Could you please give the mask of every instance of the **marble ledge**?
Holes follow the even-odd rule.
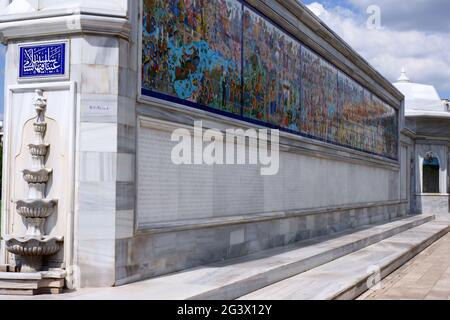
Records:
[[[296,218],[296,217],[309,216],[346,211],[387,206],[393,206],[407,204],[408,200],[388,201],[364,203],[321,208],[306,209],[256,214],[215,218],[194,219],[161,223],[138,224],[136,233],[140,235],[154,234],[175,232],[184,231],[207,228],[259,222],[281,219]]]
[[[417,197],[449,197],[450,195],[449,193],[418,193],[414,195]]]
[[[104,15],[93,15],[73,12],[61,9],[42,13],[38,13],[34,12],[29,14],[13,15],[6,15],[0,18],[0,39],[5,43],[9,41],[29,39],[43,37],[76,34],[84,33],[116,36],[121,38],[128,39],[131,31],[131,25],[126,17],[120,17]]]
[[[5,280],[30,280],[53,279],[61,279],[66,277],[67,275],[66,271],[62,270],[53,270],[49,271],[44,271],[32,273],[9,272],[0,272],[0,279]]]

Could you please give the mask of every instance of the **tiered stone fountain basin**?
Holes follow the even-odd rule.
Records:
[[[20,271],[24,273],[33,273],[38,272],[38,270],[42,268],[42,257],[54,255],[60,250],[63,239],[62,238],[50,237],[35,238],[31,237],[16,237],[12,238],[5,238],[6,242],[6,249],[11,253],[19,256],[26,257],[23,262]]]
[[[49,180],[51,172],[52,174],[52,169],[48,169],[44,168],[45,169],[29,170],[24,170],[23,173],[23,177],[26,182],[30,184],[31,183],[39,183],[46,184]]]
[[[11,253],[22,256],[48,256],[53,255],[59,251],[61,247],[62,238],[46,237],[39,239],[23,237],[24,238],[13,238],[6,241],[7,249]]]
[[[46,219],[52,215],[54,211],[57,204],[57,200],[35,199],[37,200],[23,200],[17,201],[16,206],[18,214],[26,220],[28,227],[26,236],[36,239],[43,236],[43,230]]]
[[[49,217],[54,212],[57,201],[55,200],[35,199],[37,200],[23,200],[17,201],[16,206],[18,214],[25,218],[41,218],[45,219]]]
[[[30,144],[28,145],[30,153],[30,154],[35,157],[45,157],[47,154],[49,146],[49,144]]]
[[[26,235],[19,235],[5,236],[6,250],[17,257],[16,262],[22,262],[13,268],[8,266],[7,270],[19,270],[20,273],[11,274],[0,272],[0,278],[7,286],[8,293],[16,294],[20,291],[24,291],[28,294],[33,294],[43,292],[59,293],[63,288],[65,274],[64,270],[53,271],[43,264],[43,258],[54,255],[60,251],[63,245],[63,237],[47,236],[44,231],[46,220],[56,212],[58,201],[46,198],[46,187],[54,170],[45,167],[46,158],[49,152],[50,144],[44,142],[47,126],[45,119],[45,112],[47,103],[42,90],[36,90],[37,97],[34,104],[37,115],[33,127],[36,138],[35,142],[27,145],[32,159],[31,168],[23,170],[23,179],[28,184],[29,190],[27,199],[16,201],[16,211],[23,219],[26,226]],[[0,287],[0,292],[4,291],[5,287]],[[20,286],[16,287],[18,282]]]

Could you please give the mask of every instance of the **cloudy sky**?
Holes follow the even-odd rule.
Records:
[[[450,98],[450,0],[410,0],[406,1],[394,0],[301,0],[333,30],[354,48],[361,55],[366,59],[380,72],[391,81],[395,81],[398,77],[402,66],[406,67],[408,75],[414,82],[427,83],[436,86],[442,98]],[[371,15],[366,12],[370,5],[375,5],[380,8],[381,28],[373,29],[367,28],[367,21]]]

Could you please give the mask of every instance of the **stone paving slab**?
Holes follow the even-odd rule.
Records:
[[[238,259],[231,260],[162,277],[139,282],[115,288],[83,290],[63,295],[57,298],[70,299],[209,299],[234,299],[246,294],[329,262],[415,227],[426,224],[434,219],[434,215],[421,215],[395,221],[385,224],[360,228],[348,233],[301,243],[280,249],[267,250],[263,252]],[[42,296],[41,299],[54,298]]]
[[[450,300],[450,234],[448,234],[436,242],[382,281],[381,286],[378,290],[368,291],[357,299],[378,300],[389,300],[393,299],[410,300]]]
[[[358,251],[316,268],[241,297],[242,300],[319,300],[342,299],[354,299],[367,289],[367,281],[371,275],[370,270],[375,267],[379,269],[381,278],[386,276],[450,231],[450,223],[443,221],[434,221],[409,230]],[[424,270],[423,281],[423,285],[431,287],[437,280]],[[416,287],[408,292],[410,298],[425,298],[423,291]],[[401,294],[392,289],[395,294]]]

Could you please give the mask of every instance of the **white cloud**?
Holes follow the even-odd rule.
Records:
[[[314,2],[307,7],[320,18],[381,73],[393,82],[398,78],[402,66],[406,67],[409,76],[413,81],[435,85],[443,97],[450,96],[450,30],[446,32],[432,33],[424,31],[418,31],[411,29],[396,29],[382,25],[382,29],[372,30],[367,28],[364,19],[349,10],[338,7],[326,8],[318,2]],[[414,3],[409,1],[389,1],[390,3],[397,2],[412,4]],[[360,0],[364,2],[369,0]]]
[[[382,0],[347,0],[356,7],[364,11],[370,5],[376,5],[380,7],[384,23],[388,27],[399,30],[412,30],[417,29],[425,31],[438,32],[450,32],[450,20],[449,18],[450,4],[449,0],[412,0],[404,1]]]

